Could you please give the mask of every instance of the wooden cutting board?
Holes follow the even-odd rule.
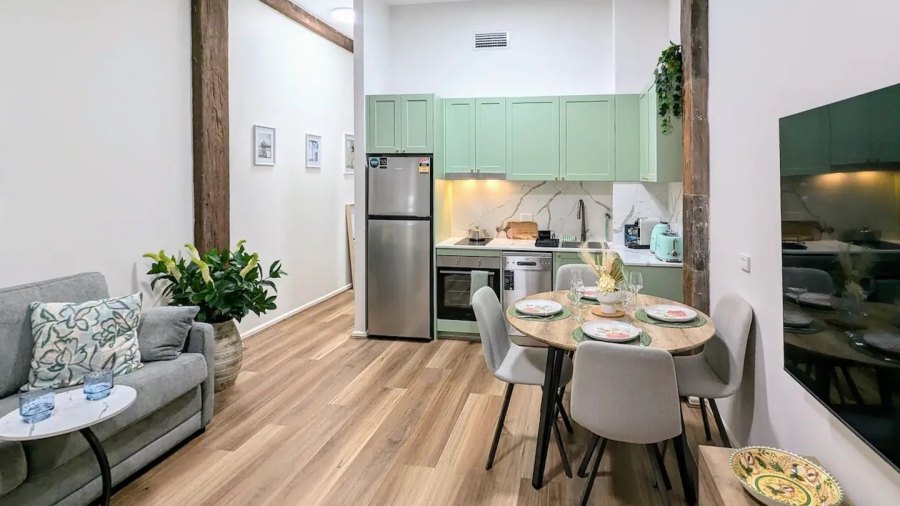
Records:
[[[532,240],[537,239],[538,231],[538,226],[536,222],[530,221],[511,221],[507,223],[507,237],[511,239],[528,240]]]

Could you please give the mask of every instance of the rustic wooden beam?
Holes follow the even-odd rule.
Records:
[[[684,298],[686,303],[708,313],[710,303],[709,286],[709,128],[707,113],[709,69],[708,52],[708,0],[681,0],[681,28],[684,76],[683,142],[684,195],[683,200],[684,272]]]
[[[353,40],[338,31],[289,0],[259,0],[263,3],[269,6],[290,19],[307,28],[315,33],[352,53],[354,50]]]
[[[228,248],[230,243],[229,134],[228,69],[228,0],[191,0],[192,24],[192,100],[193,132],[194,244],[203,253],[213,248],[222,249]]]

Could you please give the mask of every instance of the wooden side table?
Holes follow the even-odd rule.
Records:
[[[759,506],[760,504],[748,493],[744,489],[732,472],[729,466],[730,456],[736,449],[708,446],[699,446],[698,472],[699,476],[699,506]],[[843,506],[852,506],[852,502],[846,498],[846,490]],[[812,461],[819,464],[818,460],[813,457],[806,457]]]

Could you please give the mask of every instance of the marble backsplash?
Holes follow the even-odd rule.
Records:
[[[657,217],[664,221],[674,221],[673,228],[680,233],[682,183],[634,183],[537,181],[533,182],[491,180],[460,180],[451,182],[451,227],[453,236],[465,236],[468,229],[477,225],[488,231],[492,237],[505,237],[503,230],[507,221],[536,221],[540,229],[550,229],[558,235],[580,236],[580,221],[577,217],[578,201],[584,200],[588,240],[610,240],[622,244],[624,224],[643,217]]]

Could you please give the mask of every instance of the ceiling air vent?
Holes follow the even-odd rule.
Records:
[[[476,32],[474,35],[474,49],[493,49],[508,48],[509,32]]]

